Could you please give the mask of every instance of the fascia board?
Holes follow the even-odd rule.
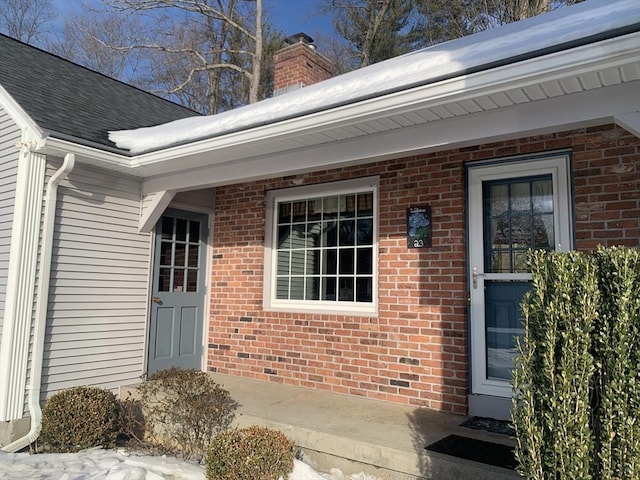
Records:
[[[640,86],[640,80],[634,82],[514,106],[486,111],[436,122],[393,130],[374,135],[367,136],[365,142],[361,137],[275,154],[224,162],[220,164],[154,176],[143,180],[143,194],[166,190],[194,189],[288,175],[300,174],[323,168],[335,168],[412,155],[474,145],[480,142],[502,141],[528,135],[543,134],[565,129],[594,126],[613,121],[613,116],[620,112],[627,112],[639,107],[640,97],[634,105],[630,99]]]
[[[250,145],[279,138],[295,137],[301,134],[324,130],[393,114],[399,114],[422,108],[427,108],[451,102],[461,101],[521,87],[559,79],[568,76],[640,61],[640,33],[633,33],[628,35],[517,63],[403,91],[263,126],[198,141],[132,157],[132,167],[144,170],[143,176],[154,175],[182,170],[179,158],[208,154],[201,160],[210,165],[227,161],[232,157],[241,158],[243,149]],[[215,152],[225,152],[217,157]]]
[[[135,175],[138,173],[132,168],[131,161],[131,157],[110,152],[96,148],[53,137],[44,137],[38,144],[36,148],[37,152],[63,158],[66,153],[74,153],[79,161],[95,164],[99,164],[105,168],[113,169],[121,171],[127,171],[131,175]]]
[[[43,137],[42,131],[0,86],[0,100],[17,122],[37,134],[39,139],[37,151],[62,157],[67,153],[75,153],[79,161],[95,164],[132,175],[147,177],[183,171],[186,165],[180,159],[193,159],[187,163],[190,168],[207,165],[211,166],[247,157],[247,152],[264,141],[283,140],[378,118],[475,98],[578,74],[640,61],[640,31],[631,34],[521,62],[410,89],[262,126],[135,156],[127,156],[52,137]]]

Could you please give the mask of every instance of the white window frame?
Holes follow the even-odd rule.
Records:
[[[329,314],[345,314],[359,316],[378,316],[378,266],[379,194],[379,176],[356,179],[282,189],[267,192],[266,197],[265,230],[263,307],[265,311],[312,313]],[[319,196],[355,194],[364,192],[373,192],[373,219],[372,302],[309,300],[284,300],[276,298],[276,253],[277,217],[277,211],[276,206],[278,202],[313,198]]]

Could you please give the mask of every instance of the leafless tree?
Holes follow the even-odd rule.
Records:
[[[65,20],[61,31],[57,38],[48,42],[47,49],[53,53],[111,77],[143,87],[144,71],[150,65],[138,51],[128,48],[112,48],[116,45],[129,45],[138,42],[148,27],[136,16],[106,11],[96,10],[84,6],[80,11],[69,13]]]
[[[46,32],[45,27],[47,23],[54,19],[56,15],[50,0],[0,0],[0,30],[10,36],[26,43],[33,43]]]
[[[577,3],[583,0],[414,0],[419,20],[413,28],[415,33],[427,40],[427,44],[433,44],[470,34],[544,13],[554,9]]]
[[[262,0],[245,1],[235,0],[104,0],[107,4],[117,11],[135,14],[148,14],[147,24],[151,25],[146,41],[121,45],[111,44],[112,48],[130,51],[148,51],[152,70],[149,80],[149,87],[160,87],[167,95],[174,96],[187,105],[207,113],[214,113],[241,103],[252,103],[260,99],[263,66],[265,49]],[[241,98],[226,99],[222,89],[224,84],[234,84]]]

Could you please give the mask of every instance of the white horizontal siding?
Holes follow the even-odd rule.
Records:
[[[0,335],[2,334],[8,270],[13,213],[15,202],[15,192],[19,151],[17,145],[21,139],[21,132],[19,128],[4,109],[0,108]]]
[[[42,390],[43,398],[61,389],[79,385],[90,385],[116,390],[120,385],[138,381],[143,372],[147,318],[150,235],[138,232],[138,220],[140,212],[141,186],[138,180],[77,164],[67,180],[61,184],[58,195],[45,345]]]

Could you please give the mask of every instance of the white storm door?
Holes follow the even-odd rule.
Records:
[[[470,300],[471,389],[473,394],[511,397],[511,376],[517,351],[515,338],[524,334],[522,314],[520,304],[525,293],[531,288],[531,276],[527,264],[527,254],[530,249],[570,250],[572,246],[570,195],[569,160],[567,155],[517,161],[486,163],[468,167],[469,282]]]

